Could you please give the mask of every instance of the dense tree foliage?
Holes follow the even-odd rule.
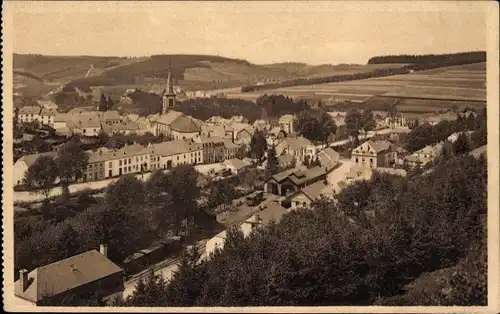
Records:
[[[266,151],[268,146],[266,138],[263,132],[262,131],[260,132],[255,132],[252,136],[250,144],[250,155],[251,157],[256,159],[261,160],[264,155]]]
[[[372,304],[437,305],[483,305],[486,299],[486,259],[485,246],[477,243],[486,243],[486,209],[487,171],[485,159],[467,156],[450,158],[430,174],[408,178],[376,173],[372,179],[351,185],[338,196],[338,204],[323,199],[312,204],[314,210],[299,209],[284,216],[280,223],[257,229],[245,240],[239,231],[229,230],[224,250],[216,252],[209,261],[201,262],[196,270],[185,266],[182,274],[167,284],[165,290],[175,286],[175,300],[183,300],[182,306],[236,306],[244,304],[249,306],[290,305],[368,305]],[[432,297],[406,297],[417,290],[405,290],[410,283],[425,279],[427,273],[449,268],[455,266],[456,274],[446,274],[450,286],[443,297],[435,290],[423,295]],[[437,281],[432,279],[426,279],[428,284]],[[183,278],[198,278],[196,282]],[[141,299],[145,295],[135,295]]]
[[[273,145],[267,152],[267,162],[265,170],[265,178],[266,180],[270,178],[275,174],[279,172],[280,166],[279,168],[279,163],[277,157],[275,146]]]
[[[103,112],[107,111],[107,100],[104,94],[102,92],[101,94],[98,109]]]
[[[54,212],[60,207],[65,211],[63,219],[47,219],[42,216],[30,216],[16,219],[14,228],[15,240],[15,276],[18,276],[18,270],[24,268],[30,270],[91,249],[95,249],[102,243],[108,244],[108,254],[112,261],[120,265],[125,257],[150,245],[168,234],[179,232],[181,221],[195,212],[200,191],[196,184],[197,173],[191,165],[181,165],[166,173],[158,170],[144,183],[132,175],[124,176],[106,188],[103,201],[92,205],[88,195],[82,195],[77,198],[77,203],[86,205],[85,209],[70,216],[66,212],[72,208],[69,204],[63,206],[55,203],[50,204],[49,208]]]
[[[446,63],[452,61],[458,62],[469,63],[486,62],[486,53],[483,51],[476,51],[474,52],[457,53],[449,54],[439,54],[417,55],[399,55],[379,56],[373,57],[369,59],[368,64],[393,64],[398,63],[407,64],[418,63],[418,64],[425,63],[423,64],[432,63]]]
[[[58,171],[57,166],[54,160],[51,156],[44,156],[42,155],[30,166],[25,174],[24,180],[24,184],[35,193],[39,193],[43,195],[47,198],[50,196],[50,192],[56,180],[58,175]]]
[[[332,134],[336,133],[337,127],[335,123],[327,113],[321,110],[314,112],[310,110],[304,110],[297,115],[297,120],[295,124],[295,131],[306,138],[312,141],[317,143],[326,144],[331,135]]]
[[[423,148],[428,145],[434,144],[445,140],[454,133],[459,132],[472,131],[470,143],[469,140],[465,134],[459,136],[461,138],[459,143],[454,146],[459,145],[463,146],[462,151],[466,151],[470,148],[475,148],[486,144],[487,132],[486,117],[482,114],[477,117],[465,117],[459,116],[458,120],[454,121],[450,121],[444,120],[435,125],[431,125],[427,123],[422,124],[412,130],[404,137],[405,147],[409,152],[413,152]],[[463,145],[468,145],[467,147]]]
[[[87,166],[89,155],[83,150],[80,138],[76,136],[74,136],[67,142],[60,147],[57,152],[56,162],[58,169],[58,173],[63,189],[63,193],[67,196],[70,182],[76,181],[83,177],[83,174]]]

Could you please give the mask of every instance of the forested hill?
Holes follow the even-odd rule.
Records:
[[[475,63],[484,62],[486,61],[486,51],[471,51],[473,52],[468,52],[448,54],[439,54],[417,55],[399,55],[377,56],[373,57],[369,59],[368,64],[399,64],[430,63],[443,62],[445,63],[452,62]]]

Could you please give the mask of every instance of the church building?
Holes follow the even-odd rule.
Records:
[[[176,95],[173,88],[171,73],[171,70],[169,70],[166,89],[162,94],[162,112],[160,117],[155,121],[155,135],[158,135],[162,134],[166,136],[171,136],[175,139],[185,139],[194,138],[201,134],[201,129],[195,121],[190,117],[181,112],[174,110],[176,103]]]

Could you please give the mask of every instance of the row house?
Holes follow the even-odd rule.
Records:
[[[222,162],[225,158],[225,139],[221,137],[209,137],[203,135],[194,138],[193,141],[197,143],[202,145],[203,149],[204,161],[206,163],[213,163]]]
[[[444,144],[445,143],[441,142],[436,144],[427,146],[423,148],[404,158],[405,163],[411,167],[419,166],[423,166],[432,161],[440,155]]]
[[[36,121],[41,121],[41,115],[40,117],[41,108],[38,106],[25,106],[20,108],[19,107],[18,116],[18,123],[30,123]]]
[[[203,163],[203,147],[199,144],[193,142],[189,140],[175,140],[151,145],[145,147],[139,144],[127,145],[118,150],[107,150],[101,147],[98,151],[90,153],[89,160],[85,174],[84,180],[88,181],[101,180],[107,178],[129,174],[140,173],[146,171],[152,171],[160,169],[170,169],[178,165],[185,164],[195,165]]]
[[[373,141],[369,140],[354,149],[351,153],[351,159],[355,165],[366,166],[370,168],[385,167],[391,166],[394,164],[398,163],[398,152],[395,145],[387,141]]]
[[[43,108],[40,112],[40,121],[43,125],[47,125],[53,127],[54,125],[54,120],[55,118],[58,114],[57,110],[53,108],[47,109],[49,108]]]

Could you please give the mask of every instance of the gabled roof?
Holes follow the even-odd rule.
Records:
[[[19,114],[39,114],[41,110],[41,107],[37,106],[24,106],[19,109]]]
[[[15,294],[26,299],[36,302],[41,300],[48,295],[57,295],[69,290],[74,289],[92,282],[99,280],[108,276],[122,272],[123,270],[95,249],[87,252],[73,256],[57,262],[37,268],[28,274],[28,286],[25,291],[21,291],[20,280],[15,281]]]
[[[197,143],[185,140],[175,140],[173,141],[169,141],[151,145],[148,149],[149,153],[154,155],[165,156],[170,156],[179,154],[188,153],[200,150],[202,150],[202,145]]]
[[[58,115],[58,113],[56,109],[52,108],[48,109],[46,108],[42,108],[40,112],[40,115],[43,116],[54,116]]]
[[[295,171],[290,175],[288,177],[294,184],[299,185],[306,182],[317,179],[318,178],[328,173],[326,167],[316,167],[312,168],[303,170]]]
[[[339,161],[340,157],[339,153],[338,153],[334,150],[331,148],[326,148],[318,153],[318,157],[320,161],[321,165],[325,166],[330,165],[335,164]]]
[[[227,166],[231,166],[238,170],[249,166],[247,163],[237,158],[232,158],[234,159],[226,160],[222,163]]]
[[[383,140],[381,141],[368,141],[370,146],[377,152],[379,152],[386,151],[390,149],[392,144],[388,141]]]
[[[176,131],[179,132],[188,133],[197,132],[201,132],[201,130],[200,126],[193,121],[193,119],[182,114],[183,115],[180,115],[171,122],[170,127],[171,129]]]
[[[321,181],[316,182],[301,189],[300,193],[304,194],[307,197],[312,201],[318,199],[326,187],[328,187],[328,183],[327,185],[323,180],[319,180]]]
[[[285,123],[290,122],[295,120],[295,117],[293,115],[289,114],[286,114],[282,116],[279,119],[279,123]]]
[[[175,111],[168,111],[165,115],[161,115],[155,120],[157,124],[158,123],[168,125],[170,126],[174,121],[176,119],[180,116],[181,116],[185,115],[181,112]],[[157,118],[155,117],[151,117],[152,119]]]
[[[281,220],[284,215],[288,213],[288,210],[286,209],[276,202],[270,202],[265,206],[263,210],[259,211],[255,216],[260,219],[260,222],[265,225],[269,224],[272,220],[273,221],[277,223]]]
[[[233,142],[231,139],[225,139],[223,140],[224,144],[224,145],[226,149],[230,149],[239,148],[240,146],[234,143]]]
[[[25,155],[18,159],[16,162],[25,162],[28,167],[30,167],[38,158],[42,156],[46,156],[54,158],[56,157],[57,153],[56,151],[50,151],[52,152],[48,152],[36,154]]]
[[[277,151],[279,146],[280,148],[281,153],[276,152],[280,155],[284,148],[290,148],[294,150],[299,150],[306,147],[307,146],[314,146],[311,141],[301,136],[302,137],[290,137],[284,138],[282,142],[278,145],[277,149]]]

